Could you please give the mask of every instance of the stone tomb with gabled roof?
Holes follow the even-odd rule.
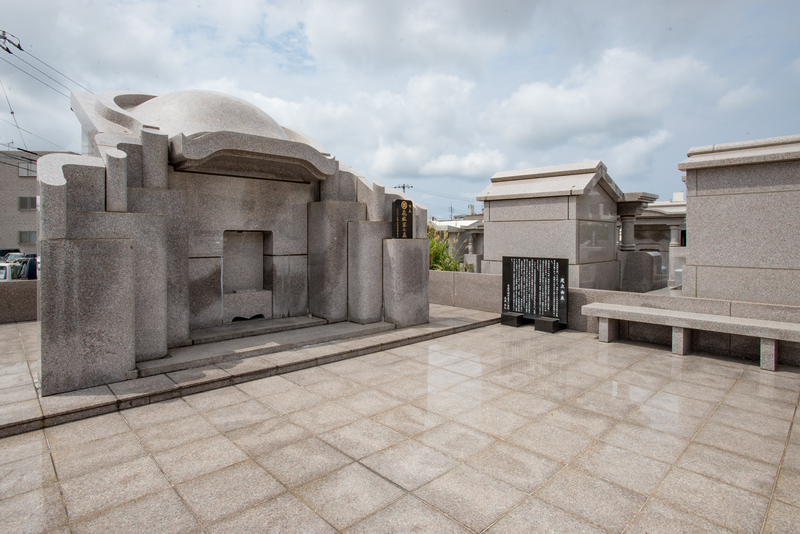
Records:
[[[116,92],[97,94],[72,93],[72,108],[82,125],[83,155],[47,155],[38,162],[41,203],[39,247],[41,252],[40,313],[42,336],[41,392],[47,395],[135,378],[137,364],[166,357],[171,349],[192,344],[193,333],[231,323],[234,319],[303,317],[310,315],[325,322],[388,323],[404,326],[428,322],[426,208],[415,203],[413,239],[391,239],[392,201],[409,198],[341,164],[309,137],[282,126],[257,107],[232,96],[206,91],[185,91],[161,96]]]
[[[521,170],[499,172],[491,178],[491,183],[476,199],[484,202],[484,257],[481,272],[492,274],[502,274],[502,256],[565,258],[569,259],[569,285],[575,287],[615,290],[620,289],[620,264],[617,251],[617,231],[618,203],[629,201],[646,203],[655,200],[656,196],[643,193],[633,199],[625,195],[609,176],[606,167],[601,160]]]

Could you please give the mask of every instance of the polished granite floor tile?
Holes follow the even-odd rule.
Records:
[[[749,362],[693,356],[675,356],[666,349],[635,343],[600,344],[594,335],[568,331],[551,336],[530,330],[494,326],[347,360],[0,439],[0,530],[27,532],[288,532],[516,532],[762,532],[794,532],[800,513],[800,440],[798,406],[800,375],[785,369],[771,374]],[[20,403],[25,392],[12,385],[0,391]],[[24,354],[8,365],[24,364]]]
[[[474,531],[479,532],[492,524],[523,499],[527,495],[509,485],[466,465],[462,465],[413,492],[419,498],[437,508]]]
[[[606,531],[554,506],[546,503],[534,497],[530,497],[502,518],[487,531],[491,534],[527,534],[531,533],[574,534],[604,534]]]
[[[311,438],[295,442],[256,458],[258,463],[279,481],[287,487],[294,487],[304,484],[352,462],[351,458],[341,453],[335,448],[316,438]]]
[[[175,486],[178,493],[181,497],[202,522],[209,523],[243,510],[285,492],[285,488],[262,468],[249,459]]]
[[[535,497],[569,512],[593,524],[613,532],[621,532],[647,500],[646,496],[604,480],[574,467],[567,467],[561,471],[543,487],[536,491]]]
[[[380,477],[359,464],[354,463],[294,490],[295,494],[311,507],[317,514],[337,529],[343,529],[359,521],[399,499],[404,495],[404,490]]]
[[[376,533],[387,534],[426,533],[449,534],[469,534],[471,531],[446,516],[440,512],[411,495],[408,495],[355,525],[345,531],[346,534],[363,534]]]
[[[654,495],[660,499],[731,529],[750,534],[760,532],[770,499],[725,483],[678,467],[674,467]]]
[[[390,481],[407,490],[412,491],[451,470],[459,466],[460,462],[434,449],[414,440],[406,440],[360,460],[360,463]]]

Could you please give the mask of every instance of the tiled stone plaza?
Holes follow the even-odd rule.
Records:
[[[571,331],[549,334],[495,325],[346,360],[25,433],[0,440],[0,530],[7,532],[208,532],[379,532],[554,532],[694,532],[797,532],[800,528],[800,431],[796,430],[800,375],[795,367],[762,372],[755,364],[696,355],[675,356],[662,347],[625,342],[601,344],[596,335]],[[26,324],[5,327],[1,346],[5,352],[25,342]],[[21,387],[11,364],[0,378],[0,396]]]

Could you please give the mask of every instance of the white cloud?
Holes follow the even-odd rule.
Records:
[[[767,92],[751,82],[751,83],[734,90],[728,92],[719,100],[718,105],[719,109],[727,112],[742,109],[748,107],[761,100],[767,96]]]
[[[705,75],[708,69],[706,65],[690,57],[681,57],[657,61],[634,51],[617,48],[604,51],[596,64],[575,66],[561,83],[554,85],[539,81],[523,85],[505,100],[491,104],[483,119],[508,141],[516,144],[541,148],[564,143],[578,136],[615,137],[620,135],[641,134],[658,125],[664,112],[670,105],[676,92],[690,79]]]
[[[395,176],[405,174],[415,174],[425,156],[423,147],[417,146],[410,146],[399,143],[385,144],[381,142],[376,150],[372,151],[371,171],[381,176]]]
[[[642,173],[649,169],[654,151],[669,141],[673,134],[665,130],[658,130],[645,137],[639,136],[631,138],[613,147],[606,162],[612,176],[626,177]]]
[[[443,154],[425,163],[419,170],[420,174],[425,175],[450,176],[479,177],[490,176],[497,172],[505,169],[507,164],[507,157],[500,150],[487,150],[471,151],[462,157],[452,154]]]

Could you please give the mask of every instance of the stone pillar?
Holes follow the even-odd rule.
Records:
[[[675,284],[675,277],[674,273],[676,268],[673,248],[680,247],[680,225],[669,225],[670,232],[669,255],[669,275],[668,286],[672,288]]]
[[[621,224],[621,234],[620,251],[631,251],[635,250],[636,246],[634,234],[635,222],[637,216],[641,214],[647,203],[639,201],[631,202],[618,202],[617,207],[617,212],[620,218]]]
[[[621,216],[621,237],[620,250],[625,251],[633,251],[636,247],[634,236],[635,221],[636,217],[634,216]]]

